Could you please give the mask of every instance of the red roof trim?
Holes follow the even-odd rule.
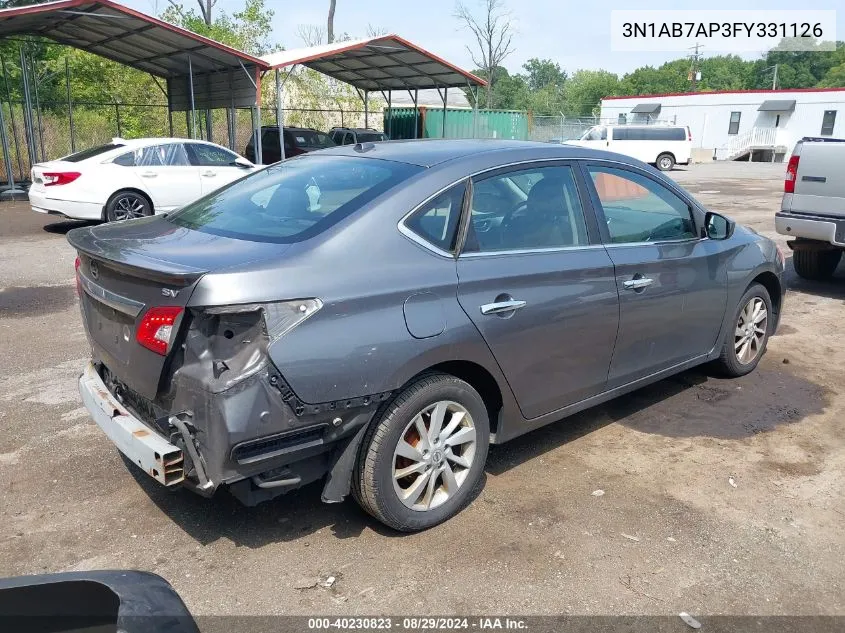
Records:
[[[448,62],[436,55],[414,44],[395,34],[389,34],[359,42],[327,52],[318,53],[288,61],[283,65],[278,65],[270,68],[280,68],[331,57],[335,55],[350,51],[363,49],[375,42],[390,39],[397,41],[410,49],[420,53],[445,66],[472,81],[482,86],[487,86],[486,81]]]
[[[265,62],[259,58],[233,48],[211,39],[174,25],[139,11],[132,9],[112,0],[59,0],[44,4],[5,9],[0,10],[0,20],[21,15],[41,13],[48,13],[90,5],[99,5],[147,22],[181,36],[191,39],[239,58],[244,61],[255,65],[265,70],[269,68]]]
[[[720,90],[679,93],[663,93],[644,95],[616,96],[605,96],[601,100],[640,99],[666,97],[707,95],[716,94],[779,94],[799,92],[830,92],[845,91],[845,87],[833,87],[831,88],[807,88],[779,89],[775,90],[769,89],[741,90]]]

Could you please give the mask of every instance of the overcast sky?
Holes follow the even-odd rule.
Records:
[[[615,9],[747,9],[761,9],[761,19],[766,19],[764,10],[802,8],[793,0],[740,1],[736,0],[684,0],[648,2],[625,0],[567,2],[563,0],[503,0],[510,10],[512,22],[517,32],[513,41],[514,52],[503,64],[512,72],[518,71],[526,60],[533,57],[553,59],[570,72],[580,68],[605,69],[621,74],[643,65],[659,65],[665,61],[682,57],[684,53],[647,53],[615,52],[610,51],[610,10]],[[470,34],[462,29],[454,16],[455,0],[336,0],[335,33],[347,33],[354,38],[365,36],[368,24],[397,34],[463,67],[472,69],[472,63],[465,47],[470,41]],[[329,0],[265,0],[266,5],[274,9],[274,39],[288,49],[305,46],[296,33],[299,24],[325,25]],[[837,37],[845,40],[845,4],[840,0],[813,0],[810,9],[839,9],[837,17]],[[167,6],[167,0],[120,0],[126,5],[148,13],[157,14]],[[229,13],[243,7],[243,0],[219,0],[217,7]],[[465,0],[467,7],[480,8],[480,0]],[[745,53],[744,58],[757,58],[759,54]],[[184,5],[195,5],[195,0],[183,0]]]

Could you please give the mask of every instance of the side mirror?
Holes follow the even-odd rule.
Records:
[[[705,216],[705,224],[704,231],[707,238],[714,240],[724,240],[730,238],[733,234],[735,227],[735,222],[715,212],[708,211]]]
[[[246,169],[251,169],[255,166],[244,158],[238,157],[233,162],[234,166]]]

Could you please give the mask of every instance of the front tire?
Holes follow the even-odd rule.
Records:
[[[793,251],[793,265],[797,274],[801,277],[808,280],[825,280],[830,278],[836,269],[841,259],[842,251],[838,249],[826,250],[804,250],[802,249]]]
[[[661,171],[671,171],[675,164],[675,159],[671,154],[667,153],[663,153],[658,156],[656,162],[657,168]]]
[[[107,202],[105,210],[105,218],[107,222],[111,222],[129,219],[135,219],[152,215],[153,209],[149,200],[143,195],[134,191],[127,190],[125,191],[119,191],[112,195]]]
[[[732,323],[726,333],[720,357],[717,362],[721,372],[728,377],[739,377],[747,374],[754,370],[765,352],[769,336],[775,322],[770,295],[764,286],[758,283],[753,283],[739,301]]]
[[[439,373],[426,375],[409,385],[376,416],[363,440],[353,479],[353,495],[364,510],[392,529],[408,532],[427,529],[447,520],[459,512],[474,498],[481,486],[489,441],[489,421],[486,407],[481,397],[471,385],[453,376]]]

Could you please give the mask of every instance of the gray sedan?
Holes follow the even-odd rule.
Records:
[[[773,242],[703,207],[679,186],[649,166],[620,155],[574,147],[506,141],[453,140],[361,144],[315,152],[254,173],[171,214],[71,231],[67,238],[78,251],[77,274],[83,317],[94,356],[79,380],[82,397],[93,418],[128,459],[166,487],[184,486],[208,496],[223,484],[245,504],[255,504],[319,479],[324,502],[340,502],[350,491],[368,512],[396,530],[421,530],[448,519],[469,503],[480,487],[488,447],[696,365],[711,362],[724,374],[737,377],[755,369],[778,322],[784,296],[783,257]]]

